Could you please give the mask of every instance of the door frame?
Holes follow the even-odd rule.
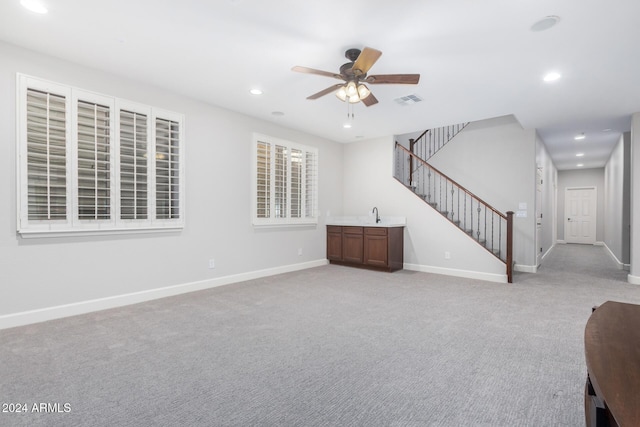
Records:
[[[575,187],[565,187],[564,204],[564,216],[563,220],[564,228],[564,239],[565,243],[591,244],[595,244],[597,241],[597,217],[598,201],[597,186],[579,186]],[[567,194],[572,190],[593,190],[593,212],[592,216],[593,220],[593,242],[570,242],[568,238],[568,212],[569,206]]]

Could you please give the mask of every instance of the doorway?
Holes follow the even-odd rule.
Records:
[[[596,213],[597,191],[596,187],[582,187],[578,188],[565,188],[565,216],[564,239],[567,243],[592,244],[596,243]]]

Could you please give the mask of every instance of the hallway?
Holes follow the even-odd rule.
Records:
[[[557,276],[553,281],[584,281],[585,284],[602,280],[617,282],[627,282],[628,271],[619,269],[608,253],[606,248],[602,246],[575,244],[558,244],[552,250],[544,259],[538,272],[544,276],[551,274]]]

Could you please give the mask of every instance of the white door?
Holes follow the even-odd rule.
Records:
[[[543,253],[542,252],[542,195],[543,173],[542,168],[538,167],[537,169],[536,192],[536,239],[537,265],[540,266],[542,258]]]
[[[585,188],[565,188],[565,239],[566,243],[571,243],[594,244],[596,240],[596,208],[597,194],[595,186]]]

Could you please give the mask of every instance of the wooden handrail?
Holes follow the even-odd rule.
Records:
[[[501,217],[506,220],[507,216],[492,206],[458,183],[455,180],[451,179],[445,174],[408,150],[403,146],[396,141],[396,147],[400,148],[413,158],[413,157],[420,162],[433,170],[439,174],[443,176],[452,183],[458,187],[467,194],[474,198],[495,213]]]
[[[416,138],[414,138],[415,141],[420,140],[423,136],[427,135],[425,134],[431,130],[432,129],[428,129],[424,131],[421,135]]]
[[[512,279],[513,273],[513,219],[514,211],[506,211],[507,220],[507,224],[506,247],[507,252],[506,257],[506,271],[507,275],[508,283],[513,283]]]

